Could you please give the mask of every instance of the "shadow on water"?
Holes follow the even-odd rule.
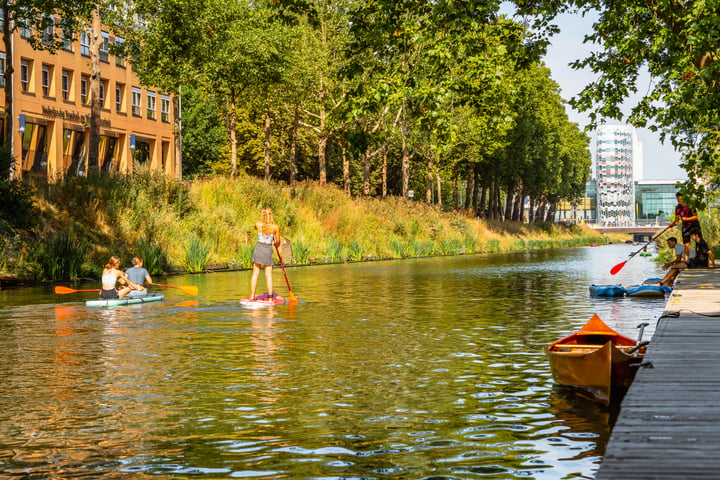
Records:
[[[287,269],[299,303],[248,311],[237,304],[249,289],[250,272],[196,275],[166,279],[176,285],[198,285],[201,295],[191,298],[168,288],[165,302],[114,309],[89,309],[81,302],[93,295],[54,296],[49,287],[0,292],[0,383],[0,475],[4,477],[49,476],[135,477],[146,475],[180,478],[591,478],[601,460],[615,413],[553,384],[543,346],[580,328],[594,312],[619,332],[633,336],[640,320],[654,323],[664,306],[662,299],[598,299],[588,296],[587,285],[610,282],[635,283],[659,274],[656,265],[643,259],[630,261],[617,278],[609,277],[608,269],[633,251],[629,246],[604,247],[380,262]],[[277,292],[286,293],[281,274],[277,272]]]

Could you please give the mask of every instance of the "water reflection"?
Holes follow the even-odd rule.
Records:
[[[542,346],[581,327],[595,311],[616,330],[632,336],[639,321],[655,321],[663,307],[662,299],[596,299],[588,296],[587,285],[612,281],[628,283],[658,274],[654,263],[630,261],[617,280],[602,276],[632,250],[621,246],[345,265],[287,270],[300,303],[247,311],[238,305],[237,293],[249,280],[249,272],[172,278],[177,285],[197,284],[202,294],[190,300],[180,292],[167,292],[166,302],[115,309],[86,309],[81,302],[52,304],[53,297],[41,289],[26,289],[0,310],[0,347],[6,353],[0,361],[0,473],[5,476],[46,475],[110,477],[149,475],[212,478],[429,478],[591,478],[601,458],[614,413],[553,384]]]

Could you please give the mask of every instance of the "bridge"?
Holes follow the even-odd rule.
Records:
[[[669,225],[668,223],[660,225],[658,224],[638,226],[605,227],[593,225],[588,225],[594,230],[599,233],[628,233],[633,235],[634,242],[646,242],[651,240],[653,236],[658,234]]]

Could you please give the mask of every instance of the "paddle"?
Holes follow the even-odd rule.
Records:
[[[294,295],[291,289],[281,256],[278,247],[276,246],[276,250],[278,257],[283,273],[285,280],[289,293],[289,302],[294,303],[298,301],[296,297]]]
[[[56,294],[67,294],[79,292],[98,292],[101,290],[99,289],[72,289],[67,287],[61,286],[55,286],[54,290]]]
[[[669,229],[675,225],[672,223],[666,227],[666,228],[656,235],[642,247],[638,250],[634,252],[630,255],[628,259],[616,265],[610,270],[610,274],[613,275],[617,274],[625,265],[628,261],[643,250],[652,242]]]
[[[196,286],[176,286],[153,283],[148,284],[151,285],[170,288],[175,288],[181,290],[186,293],[190,295],[197,295],[198,293],[198,287]]]

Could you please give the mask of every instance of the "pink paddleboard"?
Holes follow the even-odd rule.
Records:
[[[283,298],[275,293],[271,298],[267,293],[263,293],[263,294],[256,296],[254,300],[249,297],[243,298],[240,302],[241,305],[246,308],[261,308],[275,305],[284,303],[285,301]]]

